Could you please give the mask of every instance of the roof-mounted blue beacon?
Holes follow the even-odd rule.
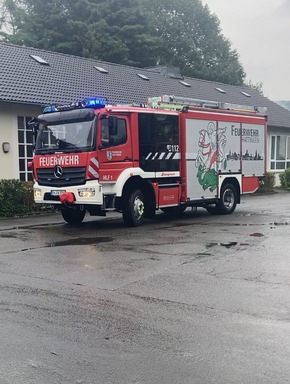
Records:
[[[101,108],[105,107],[106,103],[104,98],[96,97],[91,97],[93,98],[89,98],[85,100],[84,101],[84,106],[90,108]]]

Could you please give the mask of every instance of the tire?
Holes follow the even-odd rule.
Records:
[[[85,216],[86,212],[85,208],[82,206],[75,206],[77,207],[69,208],[65,208],[61,210],[62,216],[65,221],[69,224],[74,224],[72,225],[80,224],[83,220]]]
[[[161,211],[168,215],[169,216],[178,216],[180,215],[184,212],[187,207],[183,205],[178,205],[180,206],[169,207],[161,208]]]
[[[220,198],[218,205],[218,209],[220,214],[231,214],[235,210],[237,203],[237,192],[233,185],[231,184],[227,184],[222,187]]]
[[[126,225],[130,227],[136,227],[142,225],[144,221],[144,213],[145,209],[144,202],[144,197],[142,191],[138,189],[139,190],[131,191],[125,195],[123,205],[123,210],[122,212],[123,216],[123,220]]]

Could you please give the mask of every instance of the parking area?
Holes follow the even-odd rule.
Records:
[[[284,192],[267,195],[245,197],[232,216],[211,216],[204,210],[193,211],[189,209],[179,218],[171,219],[162,213],[139,228],[126,228],[120,215],[115,214],[106,218],[88,218],[78,227],[65,224],[58,213],[16,219],[0,220],[0,315],[1,329],[0,367],[2,383],[47,384],[101,383],[116,384],[180,384],[231,383],[280,384],[289,382],[290,372],[288,361],[290,349],[290,260],[289,256],[290,234],[290,194]]]

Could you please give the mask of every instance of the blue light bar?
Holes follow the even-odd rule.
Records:
[[[53,104],[49,105],[44,108],[43,113],[61,112],[62,111],[77,109],[86,108],[104,108],[106,104],[106,100],[104,98],[98,97],[91,97],[93,98],[88,98],[82,101],[78,101],[70,104],[58,105]]]
[[[48,105],[50,106],[46,106],[43,111],[43,113],[49,113],[58,111],[57,107],[54,105]]]
[[[105,100],[102,98],[96,97],[92,97],[94,98],[89,98],[85,100],[84,101],[84,105],[85,107],[96,108],[101,108],[105,107]]]

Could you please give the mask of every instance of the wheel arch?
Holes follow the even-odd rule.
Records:
[[[226,184],[232,184],[235,189],[237,197],[237,203],[239,204],[241,200],[241,185],[239,180],[235,177],[225,177],[222,182],[220,186],[219,192],[219,196],[220,195],[223,188]]]
[[[123,187],[122,193],[121,204],[120,208],[122,209],[123,202],[122,204],[123,199],[127,196],[129,192],[134,190],[139,189],[142,191],[144,197],[145,203],[145,214],[146,216],[150,216],[150,212],[151,213],[155,212],[156,204],[156,199],[154,190],[153,186],[151,182],[138,176],[131,176],[126,182]]]

